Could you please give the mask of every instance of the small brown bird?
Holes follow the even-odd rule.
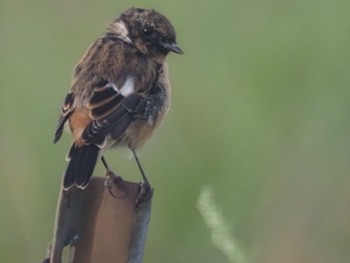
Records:
[[[67,121],[73,137],[73,143],[67,157],[69,163],[64,175],[63,188],[68,189],[74,185],[82,189],[86,187],[92,175],[94,168],[99,157],[100,157],[108,172],[108,167],[102,155],[103,151],[110,147],[127,147],[132,151],[144,180],[148,183],[141,166],[136,153],[152,135],[168,111],[170,100],[170,86],[167,66],[165,59],[170,51],[180,54],[184,53],[177,44],[175,30],[167,18],[156,11],[132,7],[125,11],[108,26],[107,32],[94,43],[90,47],[75,67],[71,88],[65,99],[55,131],[54,144],[60,139],[65,125]]]

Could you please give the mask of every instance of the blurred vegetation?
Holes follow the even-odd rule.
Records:
[[[177,28],[178,42],[186,53],[182,56],[170,55],[169,60],[173,90],[172,107],[168,118],[154,139],[142,150],[141,159],[155,189],[155,196],[144,262],[228,262],[224,254],[211,242],[210,233],[196,206],[201,189],[207,185],[211,187],[216,202],[230,227],[228,234],[238,242],[252,262],[338,262],[348,262],[350,255],[350,113],[350,50],[350,2],[345,0],[310,0],[280,1],[276,0],[174,1],[109,1],[75,0],[50,1],[0,0],[0,122],[0,186],[0,262],[38,262],[44,257],[47,244],[51,239],[57,196],[62,173],[66,166],[64,158],[70,142],[69,136],[65,136],[57,146],[52,143],[53,131],[61,103],[69,87],[72,68],[90,43],[104,32],[105,25],[124,9],[132,5],[153,8],[165,14]],[[107,153],[112,167],[128,180],[140,180],[135,162],[129,160],[124,151]],[[103,174],[100,165],[95,173]]]

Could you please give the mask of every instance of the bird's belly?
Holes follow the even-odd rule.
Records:
[[[161,119],[157,119],[157,120],[152,123],[151,123],[146,120],[138,120],[134,122],[128,127],[120,138],[119,140],[115,141],[112,147],[127,147],[132,149],[135,150],[141,149],[145,143],[149,140],[160,125],[161,121]]]
[[[148,114],[145,115],[146,119],[137,119],[130,123],[130,124],[120,136],[113,136],[113,130],[110,136],[115,138],[113,146],[116,147],[121,147],[125,146],[131,149],[136,150],[142,148],[144,144],[148,141],[159,127],[162,121],[167,114],[169,109],[170,103],[170,96],[169,92],[165,92],[164,90],[160,89],[160,94],[157,94],[156,101],[149,110]]]

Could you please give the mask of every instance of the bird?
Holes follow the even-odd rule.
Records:
[[[155,10],[132,7],[123,12],[109,24],[104,34],[91,45],[74,68],[71,87],[64,100],[54,134],[54,143],[58,142],[67,125],[72,135],[73,141],[67,156],[68,166],[64,173],[63,183],[63,189],[67,190],[74,186],[81,189],[86,188],[93,174],[94,168],[100,158],[106,170],[110,171],[103,154],[106,149],[127,147],[132,153],[136,161],[144,182],[149,184],[138,158],[138,152],[151,137],[167,114],[170,103],[171,90],[166,59],[167,55],[171,52],[179,54],[184,54],[176,41],[176,33],[174,27],[166,17]]]

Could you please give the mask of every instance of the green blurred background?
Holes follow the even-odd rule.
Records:
[[[227,234],[239,244],[250,262],[349,262],[350,252],[350,102],[350,2],[346,0],[309,0],[281,1],[277,0],[173,1],[112,1],[72,0],[50,1],[0,0],[0,122],[0,186],[0,262],[40,262],[51,239],[58,191],[62,173],[66,166],[64,158],[70,142],[69,136],[65,135],[58,145],[52,145],[53,131],[61,103],[69,87],[72,68],[91,42],[103,33],[106,25],[123,10],[132,5],[156,9],[166,15],[177,29],[178,42],[186,53],[182,56],[170,55],[169,60],[173,90],[172,108],[166,121],[154,139],[142,150],[141,159],[155,189],[151,222],[145,252],[145,262],[232,262],[212,242],[211,233],[197,208],[197,203],[202,187],[209,186],[228,227]],[[113,168],[126,179],[136,181],[140,179],[135,163],[129,159],[124,151],[107,153]],[[95,174],[102,174],[103,170],[99,164]]]

